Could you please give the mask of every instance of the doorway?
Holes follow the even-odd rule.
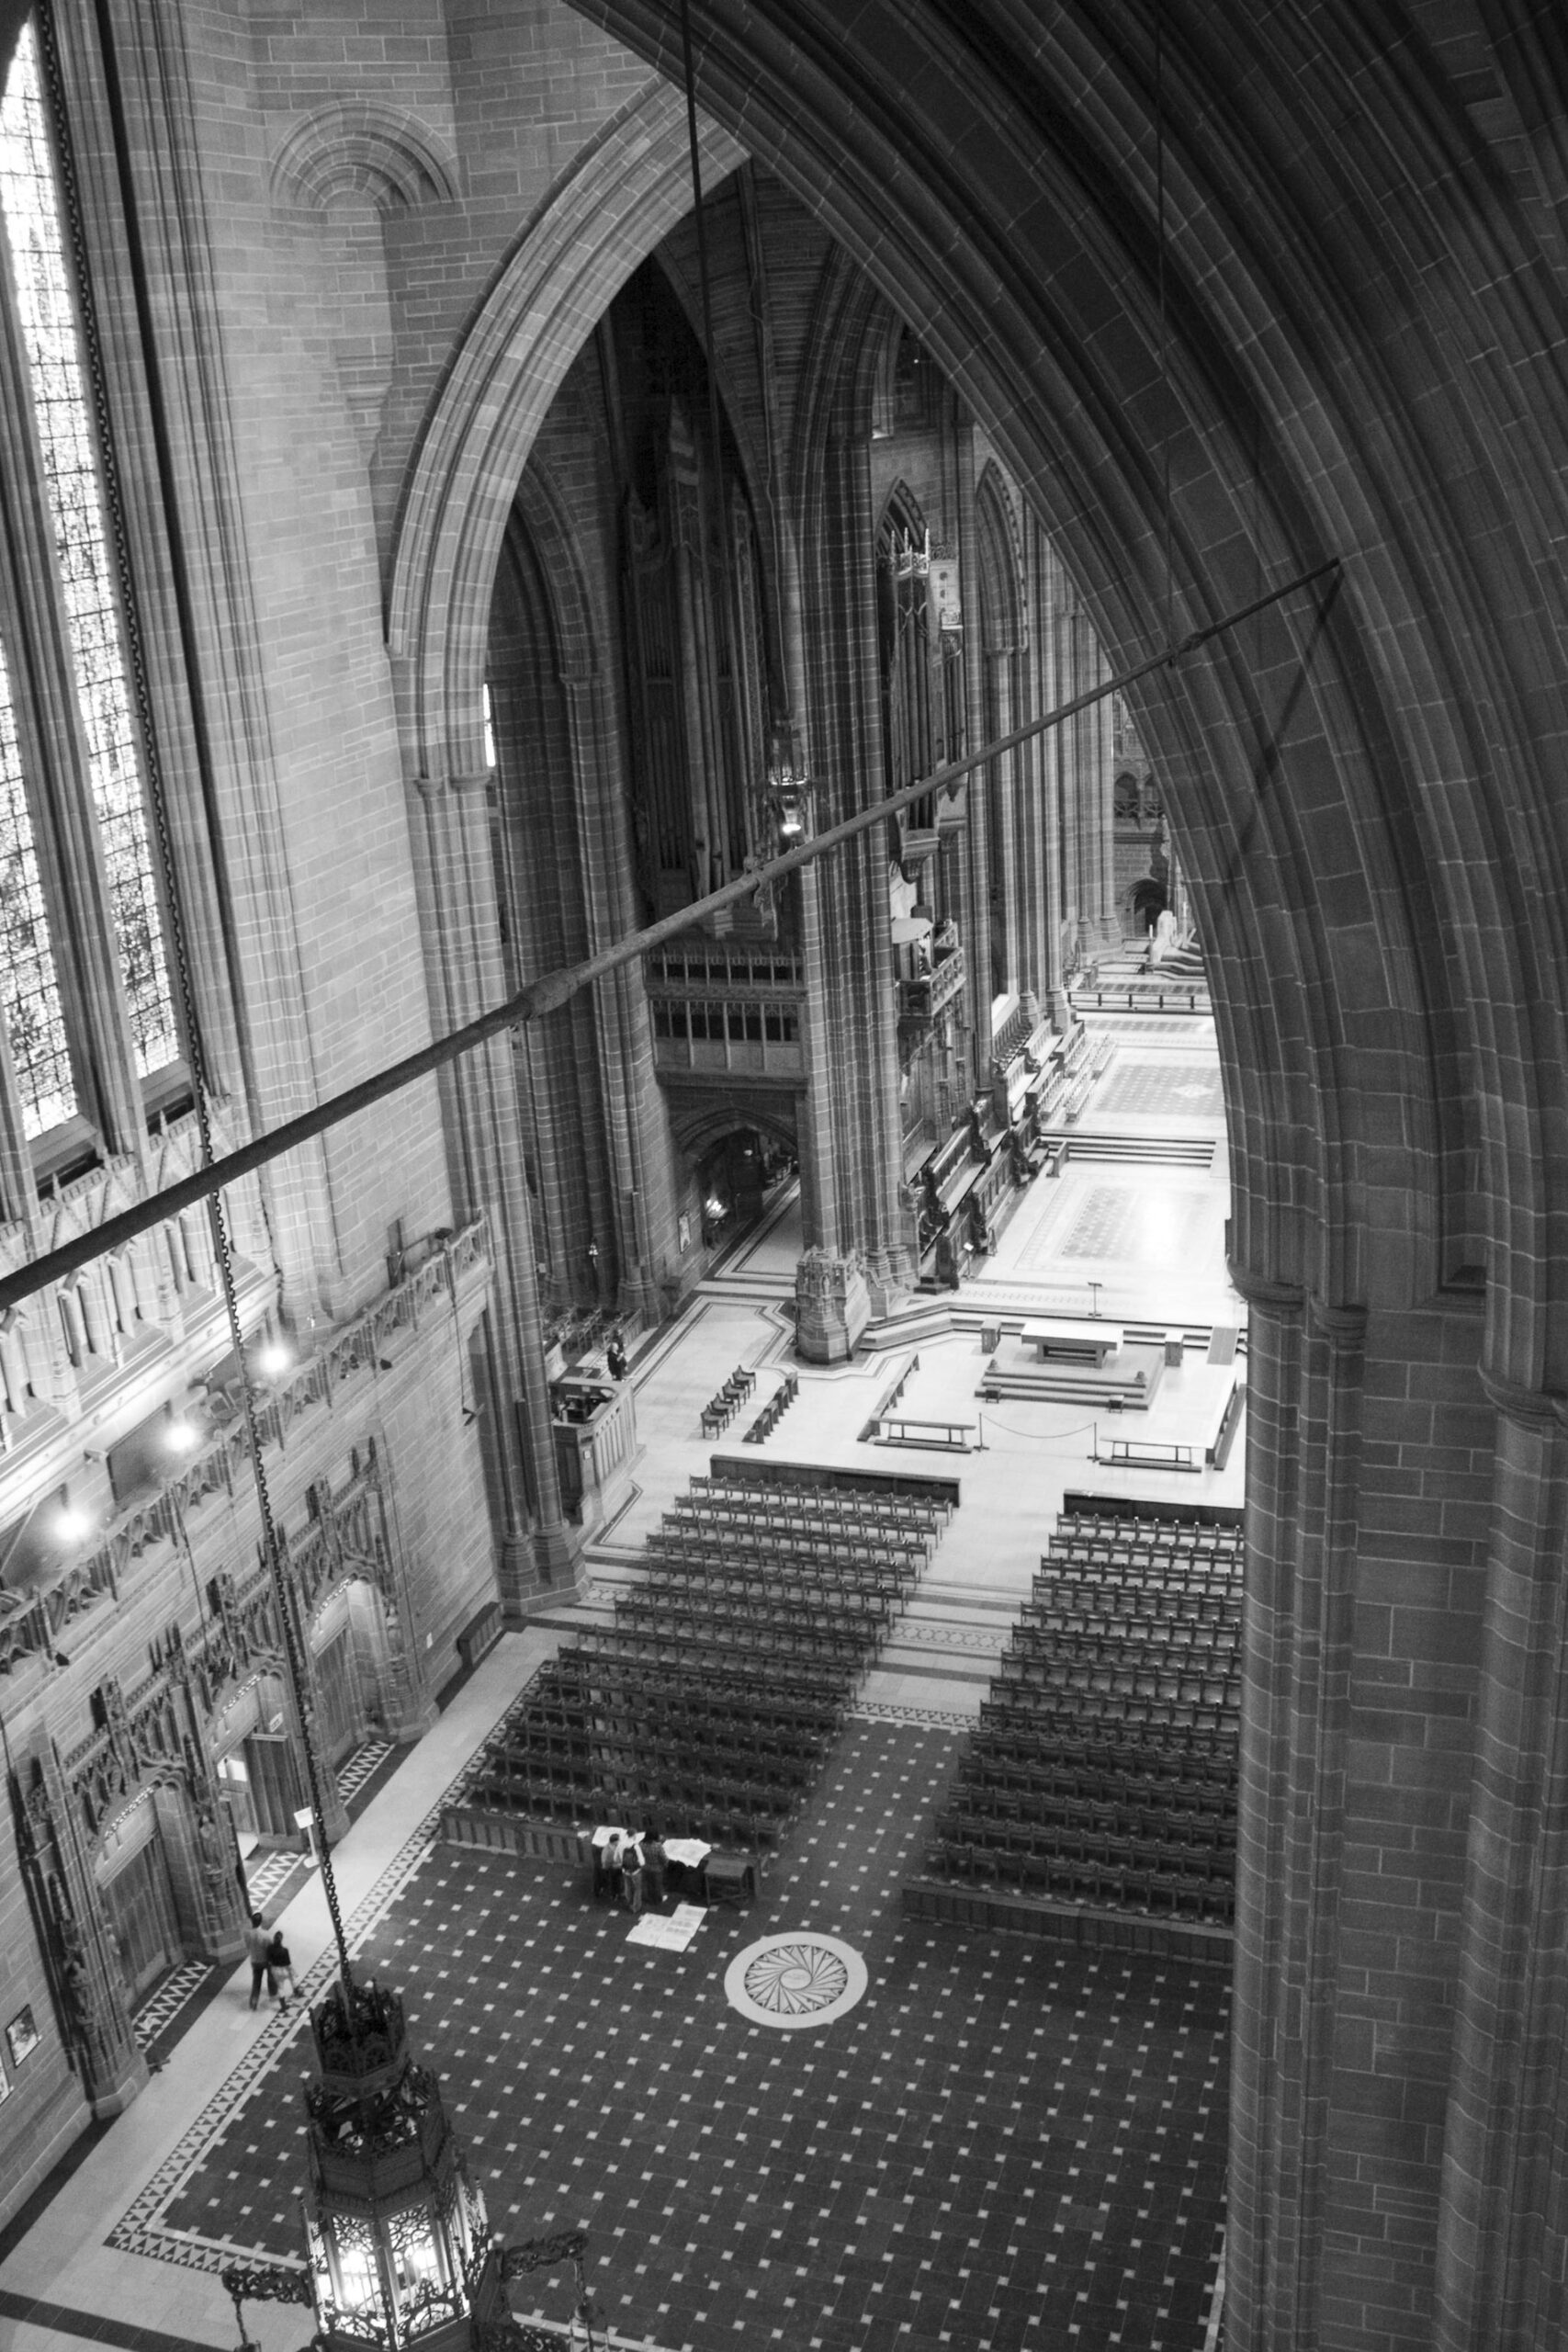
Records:
[[[128,1996],[134,2005],[184,1958],[171,1883],[162,1840],[155,1830],[101,1888],[105,1913],[115,1941]]]

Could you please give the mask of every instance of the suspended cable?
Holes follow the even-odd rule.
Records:
[[[913,803],[995,762],[1005,752],[1182,659],[1296,592],[1342,572],[1340,559],[1332,557],[1216,621],[959,760],[949,763],[687,906],[575,965],[542,976],[476,1020],[245,1145],[0,1280],[0,1313],[173,1216],[450,1063],[497,1035],[554,1008],[602,976],[639,958],[666,940],[831,852]]]

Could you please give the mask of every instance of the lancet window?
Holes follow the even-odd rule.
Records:
[[[44,1152],[73,1118],[123,1149],[128,1102],[181,1062],[145,778],[145,750],[131,689],[120,571],[99,432],[102,421],[65,207],[39,28],[30,22],[20,37],[0,100],[1,395],[9,421],[1,467],[17,570],[0,582],[0,991],[9,1059],[5,1080],[12,1129]]]

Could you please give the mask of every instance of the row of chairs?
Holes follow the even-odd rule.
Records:
[[[825,1576],[842,1586],[903,1594],[913,1586],[924,1563],[923,1550],[890,1538],[781,1538],[710,1527],[693,1518],[679,1520],[667,1514],[660,1532],[649,1541],[656,1555],[694,1561],[705,1559],[772,1578],[796,1566]]]
[[[711,1507],[682,1503],[663,1516],[663,1526],[676,1533],[695,1532],[708,1541],[773,1555],[801,1546],[830,1557],[883,1557],[908,1562],[912,1575],[928,1562],[934,1541],[930,1532],[905,1523],[818,1512],[774,1512],[731,1517]]]
[[[1201,1547],[1227,1546],[1239,1553],[1246,1538],[1243,1521],[1199,1521],[1163,1512],[1125,1513],[1113,1511],[1080,1510],[1059,1513],[1055,1532],[1063,1535],[1081,1534],[1135,1540],[1156,1540],[1172,1544]]]
[[[924,1493],[859,1492],[840,1487],[775,1483],[767,1480],[760,1474],[754,1480],[716,1475],[696,1476],[677,1509],[701,1511],[726,1525],[759,1524],[807,1532],[827,1524],[852,1531],[904,1529],[937,1537],[951,1514],[951,1505]]]
[[[686,1559],[676,1554],[652,1555],[649,1569],[637,1590],[644,1603],[653,1595],[668,1596],[680,1607],[687,1596],[713,1597],[753,1606],[781,1598],[810,1612],[815,1622],[830,1623],[839,1619],[867,1619],[874,1632],[889,1624],[897,1594],[840,1586],[829,1578],[789,1565],[765,1578],[745,1564],[734,1566]]]
[[[1152,1853],[1172,1847],[1213,1854],[1233,1866],[1235,1849],[1235,1824],[1180,1803],[1159,1806],[1145,1803],[1107,1806],[1082,1800],[1031,1798],[1027,1803],[1011,1792],[970,1786],[957,1792],[945,1816],[949,1824],[1005,1825],[1009,1829],[1023,1827],[1062,1842],[1070,1837],[1103,1841],[1108,1850],[1127,1841]]]
[[[1077,1554],[1054,1548],[1040,1560],[1040,1574],[1047,1578],[1074,1579],[1086,1572],[1122,1585],[1138,1585],[1168,1592],[1201,1592],[1240,1600],[1239,1571],[1227,1562],[1182,1556],[1159,1557],[1144,1547],[1126,1547],[1119,1551],[1104,1545]]]
[[[1125,1621],[1098,1611],[1065,1612],[1042,1616],[1030,1608],[1015,1627],[1015,1640],[1021,1648],[1049,1646],[1060,1655],[1130,1658],[1145,1664],[1156,1656],[1229,1671],[1238,1654],[1234,1632],[1225,1627],[1190,1622]]]
[[[986,1736],[972,1745],[965,1763],[988,1773],[1005,1773],[1029,1788],[1076,1790],[1089,1795],[1099,1790],[1123,1790],[1156,1800],[1185,1793],[1196,1804],[1236,1809],[1236,1757],[1213,1734],[1202,1734],[1201,1747],[1189,1740],[1100,1738],[1074,1740],[1060,1722],[1042,1722],[997,1708],[983,1725]]]
[[[798,1375],[791,1371],[743,1434],[742,1442],[761,1443],[770,1436],[780,1419],[798,1395]]]
[[[1209,1711],[1217,1724],[1223,1711],[1239,1703],[1239,1679],[1162,1664],[1125,1666],[1045,1655],[1036,1657],[1012,1656],[1003,1661],[1004,1677],[1013,1685],[1041,1691],[1066,1705],[1095,1707],[1100,1699],[1121,1699],[1188,1704],[1199,1712]]]
[[[1228,1530],[1192,1532],[1141,1521],[1099,1521],[1060,1520],[1050,1540],[1054,1549],[1087,1556],[1108,1550],[1142,1553],[1162,1559],[1225,1566],[1240,1563],[1244,1553],[1244,1540],[1238,1532]]]
[[[739,1407],[754,1393],[756,1374],[745,1366],[738,1366],[701,1413],[701,1425],[704,1437],[720,1434],[739,1409]]]
[[[953,1481],[899,1473],[882,1481],[862,1480],[853,1473],[828,1476],[813,1466],[786,1462],[741,1462],[733,1458],[713,1467],[711,1477],[694,1477],[691,1491],[717,1487],[733,1493],[798,1501],[803,1498],[830,1498],[838,1507],[870,1511],[931,1510],[935,1512],[938,1524],[946,1524],[958,1502]]]
[[[987,1747],[998,1739],[1035,1739],[1053,1753],[1069,1759],[1152,1770],[1168,1758],[1179,1771],[1233,1768],[1235,1743],[1212,1723],[1153,1725],[1104,1718],[1081,1710],[1065,1711],[1047,1705],[1043,1693],[992,1683],[992,1695],[981,1702],[977,1736],[983,1736]]]
[[[1049,1649],[1064,1656],[1097,1656],[1140,1660],[1161,1651],[1216,1661],[1225,1669],[1239,1657],[1238,1630],[1234,1622],[1205,1622],[1200,1617],[1182,1617],[1173,1611],[1168,1615],[1059,1608],[1049,1604],[1028,1603],[1014,1626],[1014,1639],[1021,1649]]]
[[[1035,1781],[1032,1776],[983,1764],[964,1773],[953,1793],[953,1806],[1002,1818],[1025,1818],[1104,1827],[1121,1834],[1136,1835],[1143,1820],[1153,1820],[1162,1838],[1174,1828],[1190,1829],[1199,1842],[1225,1845],[1234,1851],[1237,1830],[1235,1798],[1218,1791],[1196,1791],[1174,1785],[1164,1791],[1122,1781],[1111,1786],[1092,1781],[1088,1787]]]
[[[1062,1580],[1041,1575],[1034,1579],[1031,1600],[1024,1605],[1026,1617],[1043,1623],[1086,1611],[1110,1617],[1127,1623],[1148,1620],[1172,1624],[1187,1623],[1233,1629],[1238,1636],[1241,1624],[1240,1601],[1232,1594],[1163,1590],[1144,1581],[1101,1577]]]
[[[1234,1887],[1203,1870],[1189,1871],[1173,1862],[1158,1869],[1102,1860],[1074,1860],[1032,1849],[1016,1851],[968,1845],[961,1838],[937,1837],[928,1852],[928,1868],[945,1878],[1041,1898],[1147,1915],[1184,1918],[1215,1926],[1228,1926],[1234,1917]]]

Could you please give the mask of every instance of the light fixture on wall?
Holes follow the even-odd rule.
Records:
[[[778,851],[789,851],[809,837],[813,829],[815,786],[798,756],[793,728],[784,726],[775,730],[767,775],[766,799]]]

